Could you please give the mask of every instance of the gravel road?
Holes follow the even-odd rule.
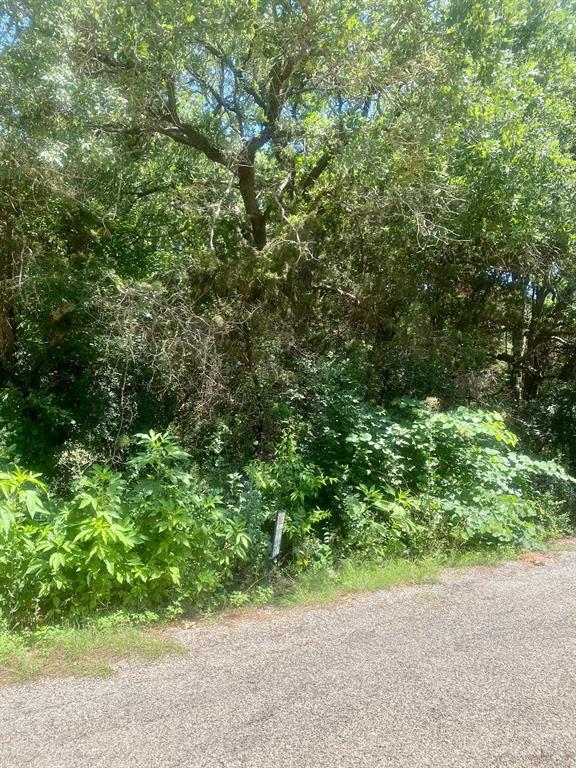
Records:
[[[431,767],[442,768],[576,766],[576,551],[546,556],[542,565],[514,562],[494,569],[480,568],[447,576],[442,584],[397,588],[333,605],[273,614],[264,610],[244,619],[179,631],[176,636],[190,651],[183,657],[169,657],[147,665],[125,664],[111,680],[59,680],[0,690],[0,768],[193,768],[242,767],[265,768]]]

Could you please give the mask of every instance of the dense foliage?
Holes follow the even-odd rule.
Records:
[[[255,578],[264,570],[275,510],[288,509],[285,561],[298,568],[359,551],[379,553],[491,541],[529,542],[555,524],[556,499],[570,500],[555,460],[576,468],[576,8],[572,0],[152,0],[0,0],[0,443],[3,453],[0,568],[2,610],[19,620],[117,605],[191,600]]]
[[[122,473],[95,464],[76,483],[68,500],[53,496],[37,476],[9,463],[0,475],[0,610],[12,625],[62,616],[80,617],[118,607],[135,610],[171,606],[171,611],[208,603],[235,589],[257,584],[269,572],[270,538],[277,511],[287,512],[281,561],[293,569],[330,567],[336,559],[352,555],[373,559],[428,554],[442,548],[501,544],[529,546],[564,528],[558,498],[572,481],[556,463],[533,460],[515,450],[518,438],[506,428],[499,414],[459,408],[448,413],[433,412],[416,402],[404,400],[394,404],[394,412],[364,405],[354,407],[357,431],[344,433],[341,422],[321,430],[305,429],[299,445],[295,428],[287,426],[271,461],[254,460],[241,472],[229,474],[215,491],[168,434],[151,433],[135,436],[137,450]],[[317,438],[333,450],[323,451],[324,467],[313,463]]]

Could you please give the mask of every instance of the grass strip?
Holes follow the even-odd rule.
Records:
[[[27,636],[0,631],[0,685],[9,685],[25,683],[40,678],[71,677],[108,677],[113,673],[115,664],[122,660],[132,658],[148,661],[169,653],[182,653],[182,647],[173,640],[165,629],[123,626],[104,628],[90,627],[79,628],[54,628]]]

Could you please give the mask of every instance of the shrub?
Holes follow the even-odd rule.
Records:
[[[9,618],[26,610],[31,611],[38,583],[32,577],[29,568],[35,557],[37,546],[48,523],[48,517],[46,489],[36,473],[25,472],[17,466],[0,473],[0,624],[4,613]]]
[[[438,546],[472,546],[503,543],[526,546],[559,527],[558,497],[567,497],[571,478],[554,462],[536,460],[517,451],[518,439],[507,427],[501,414],[460,407],[447,413],[431,409],[416,401],[405,399],[394,402],[388,410],[364,403],[359,410],[357,428],[344,438],[351,449],[345,462],[331,469],[338,479],[335,493],[340,505],[332,510],[332,522],[345,550],[365,552],[380,556],[422,552]]]
[[[297,566],[306,566],[313,560],[311,539],[314,532],[318,532],[318,524],[330,516],[329,510],[320,508],[317,504],[321,489],[330,481],[316,465],[306,461],[297,445],[296,435],[293,429],[287,427],[279,442],[274,458],[271,462],[255,461],[248,466],[247,472],[253,486],[259,493],[263,503],[268,511],[268,520],[272,521],[280,510],[286,511],[284,527],[285,553],[291,556]]]
[[[331,429],[329,413],[322,416],[323,429],[292,419],[287,425],[270,460],[253,460],[243,471],[230,474],[221,489],[214,488],[170,434],[151,432],[135,436],[136,451],[121,471],[96,463],[73,484],[68,499],[53,498],[39,476],[6,461],[0,477],[0,611],[10,626],[63,617],[82,617],[103,611],[170,609],[175,616],[186,606],[219,600],[225,592],[237,594],[231,602],[242,601],[241,593],[260,581],[270,567],[270,543],[276,514],[282,509],[286,514],[280,565],[296,571],[331,567],[335,559],[351,556],[374,560],[425,554],[435,549],[495,545],[528,546],[563,527],[562,500],[572,479],[556,463],[533,459],[518,451],[518,441],[499,413],[460,408],[445,412],[403,399],[384,409],[366,402],[353,403],[357,424],[341,418]],[[315,449],[324,449],[327,439],[336,443],[315,461]]]
[[[114,607],[141,608],[174,600],[195,599],[214,592],[225,582],[235,560],[245,558],[249,541],[241,520],[230,518],[219,497],[203,491],[192,473],[181,466],[187,455],[178,448],[170,436],[153,433],[137,436],[140,450],[132,461],[125,477],[107,467],[96,465],[80,480],[70,501],[60,504],[49,514],[43,497],[44,489],[37,478],[15,469],[2,477],[0,486],[5,500],[1,510],[3,530],[0,584],[3,588],[3,610],[13,622],[30,620],[32,616],[81,616]]]

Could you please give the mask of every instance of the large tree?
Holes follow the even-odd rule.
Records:
[[[411,88],[423,69],[432,65],[424,47],[430,19],[425,2],[359,2],[355,0],[299,0],[192,3],[158,0],[130,3],[95,0],[88,2],[45,3],[37,0],[23,38],[33,38],[60,52],[59,77],[71,79],[66,99],[75,119],[82,119],[92,131],[111,132],[145,139],[157,135],[173,141],[206,158],[213,167],[208,174],[227,178],[240,196],[244,215],[240,225],[247,240],[259,251],[266,247],[270,220],[289,217],[361,123],[388,112],[399,91]]]
[[[329,0],[212,2],[81,0],[13,0],[3,5],[0,59],[0,148],[3,164],[0,326],[1,374],[23,394],[26,412],[72,423],[74,409],[86,390],[85,414],[94,415],[93,403],[112,404],[86,423],[109,422],[114,446],[133,420],[178,419],[180,426],[201,423],[201,414],[248,415],[246,435],[270,428],[278,400],[287,397],[297,358],[333,351],[360,354],[374,398],[406,393],[529,403],[558,381],[572,386],[576,366],[574,182],[575,26],[572,2],[509,0],[503,2]],[[66,403],[65,416],[52,405]]]

